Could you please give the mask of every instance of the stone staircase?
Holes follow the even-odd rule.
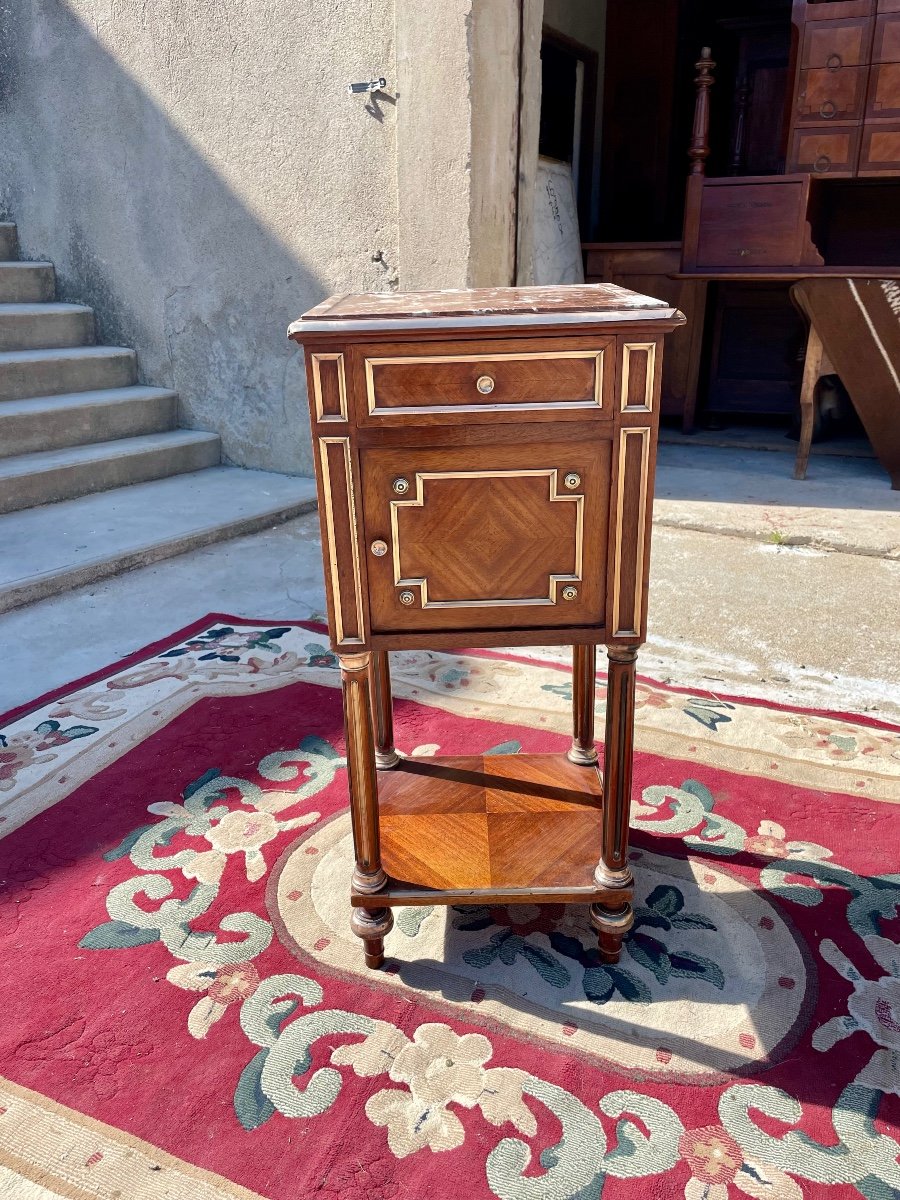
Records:
[[[315,487],[311,480],[222,466],[219,435],[177,428],[177,394],[171,390],[139,384],[134,350],[95,345],[94,312],[84,305],[55,302],[55,273],[51,263],[19,261],[16,225],[0,221],[0,612],[71,588],[210,543],[277,524],[315,506]]]

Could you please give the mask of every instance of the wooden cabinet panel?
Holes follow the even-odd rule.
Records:
[[[855,173],[858,156],[860,133],[860,127],[842,128],[826,127],[799,128],[794,131],[789,152],[788,171],[809,172],[818,176],[849,177]]]
[[[587,282],[610,282],[637,292],[665,300],[683,313],[686,319],[685,327],[676,331],[667,344],[662,377],[661,413],[668,416],[684,416],[689,426],[696,403],[706,293],[706,282],[670,278],[681,270],[681,242],[668,243],[597,243],[585,245],[585,269]]]
[[[900,62],[900,2],[898,2],[898,11],[894,13],[885,13],[879,16],[876,22],[872,56],[872,63],[879,63]]]
[[[864,17],[851,20],[810,21],[806,24],[801,57],[801,68],[806,69],[826,68],[833,70],[843,67],[863,64],[867,61],[871,32],[871,17]]]
[[[900,175],[900,121],[892,123],[878,124],[867,124],[864,128],[862,134],[858,175],[863,176],[871,176]]]
[[[809,180],[800,177],[788,182],[784,177],[762,182],[737,181],[721,183],[707,179],[703,192],[700,211],[697,267],[707,268],[784,266],[801,262],[803,252],[801,233],[805,223]]]
[[[361,452],[364,521],[373,633],[401,630],[451,630],[603,624],[605,600],[606,539],[612,456],[611,439],[587,443],[549,442],[533,446],[472,447],[436,450],[374,449]]]
[[[866,113],[867,119],[881,119],[900,120],[900,62],[876,64],[872,66],[871,72]]]
[[[826,68],[800,71],[795,112],[795,122],[820,124],[824,121],[847,122],[859,120],[863,113],[869,71],[866,66],[849,66],[833,70]]]
[[[430,347],[398,344],[366,347],[363,365],[366,384],[365,413],[381,421],[414,415],[438,418],[442,415],[458,420],[462,414],[486,420],[521,419],[521,413],[547,404],[567,410],[574,419],[600,415],[611,417],[610,391],[613,366],[612,339],[602,339],[591,344],[562,342],[550,349],[527,341],[509,343],[493,348],[479,342],[438,344]]]

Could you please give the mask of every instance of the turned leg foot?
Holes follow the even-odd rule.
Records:
[[[599,904],[592,905],[590,911],[591,926],[597,931],[600,956],[603,962],[614,964],[619,961],[623,938],[635,921],[631,904],[627,902],[613,909]]]
[[[366,966],[373,969],[380,968],[384,961],[384,938],[393,926],[393,916],[390,908],[385,907],[376,909],[356,908],[352,912],[351,923],[352,931],[363,940]]]

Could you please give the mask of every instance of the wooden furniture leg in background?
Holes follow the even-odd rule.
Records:
[[[388,651],[373,651],[371,655],[370,680],[372,691],[376,766],[378,770],[390,769],[400,763],[400,757],[394,746],[391,685]]]
[[[575,645],[573,649],[573,743],[567,755],[570,761],[578,765],[594,765],[599,761],[594,738],[595,681],[596,673],[596,645]]]
[[[375,751],[373,732],[370,680],[370,653],[339,654],[342,680],[351,814],[355,861],[352,883],[354,892],[373,896],[373,907],[354,908],[351,923],[352,931],[364,941],[366,966],[376,968],[382,965],[384,957],[383,939],[394,923],[390,908],[377,905],[377,894],[388,881],[381,865]]]
[[[601,856],[594,876],[599,886],[623,891],[623,903],[616,905],[593,904],[590,913],[591,924],[597,932],[601,957],[606,962],[618,962],[623,937],[633,924],[633,913],[630,901],[634,880],[628,864],[628,842],[633,764],[636,647],[608,647],[608,675],[603,782],[603,819]]]
[[[800,399],[801,421],[800,438],[794,472],[794,479],[805,480],[811,447],[815,413],[815,391],[821,372],[823,356],[823,343],[814,325],[810,322]]]

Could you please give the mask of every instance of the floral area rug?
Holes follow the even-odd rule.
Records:
[[[900,1196],[900,953],[898,949],[900,730],[864,718],[796,711],[640,682],[633,822],[636,922],[617,967],[600,963],[584,909],[558,906],[397,909],[384,971],[369,972],[349,924],[350,835],[338,669],[318,630],[212,616],[108,670],[0,720],[0,946],[0,1196],[32,1198],[350,1200],[625,1200]],[[570,675],[557,667],[495,653],[393,655],[398,748],[412,755],[564,750],[569,742]],[[603,677],[596,695],[602,729]]]

